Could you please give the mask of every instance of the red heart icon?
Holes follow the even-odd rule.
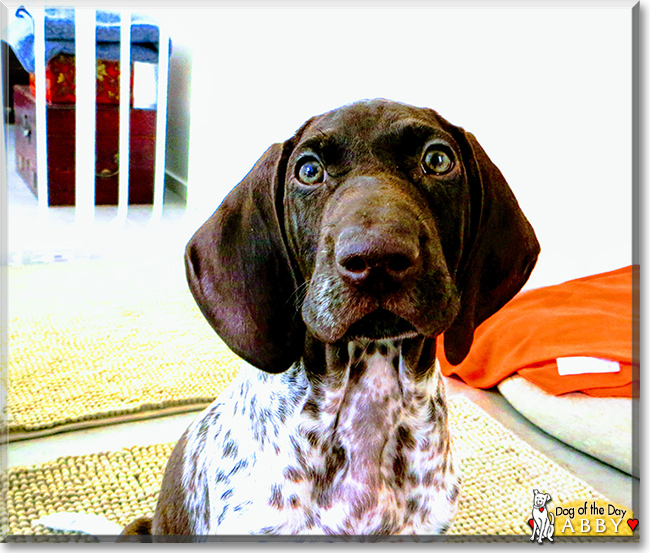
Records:
[[[627,522],[630,528],[634,531],[637,526],[639,521],[637,520],[639,519],[628,519]]]
[[[543,512],[544,508],[543,507],[538,509],[540,510],[538,511]]]
[[[532,529],[533,525],[534,527],[534,522],[532,518],[531,517],[528,522]]]

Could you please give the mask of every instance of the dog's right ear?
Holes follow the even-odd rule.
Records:
[[[190,289],[202,312],[215,331],[234,352],[254,366],[267,372],[276,373],[286,370],[303,352],[304,326],[298,309],[294,306],[297,283],[283,236],[281,215],[276,208],[282,204],[284,166],[291,147],[290,142],[271,146],[248,174],[229,194],[211,217],[195,234],[187,245],[185,259],[187,277]]]

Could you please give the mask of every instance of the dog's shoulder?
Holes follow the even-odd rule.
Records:
[[[191,521],[192,517],[187,509],[185,501],[185,491],[183,480],[183,459],[186,449],[188,431],[186,431],[177,442],[167,463],[158,500],[158,504],[151,526],[151,533],[155,535],[188,535],[192,533]],[[124,532],[132,533],[131,529],[127,527]]]
[[[275,485],[282,481],[282,470],[286,465],[285,455],[291,443],[288,437],[293,427],[287,419],[295,414],[301,393],[305,391],[306,383],[299,367],[293,367],[280,375],[268,375],[243,362],[239,374],[227,390],[200,414],[179,441],[170,459],[164,480],[170,495],[175,494],[172,510],[192,513],[190,534],[208,534],[226,523],[231,527],[244,513],[252,509],[255,497],[263,491],[257,487],[260,471],[268,475]],[[262,511],[267,518],[269,514],[265,507]],[[242,528],[244,534],[250,528]]]

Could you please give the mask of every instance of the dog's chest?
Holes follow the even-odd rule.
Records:
[[[192,515],[195,534],[384,534],[435,533],[443,530],[454,512],[458,488],[451,458],[444,393],[438,374],[421,390],[404,378],[403,361],[389,346],[351,354],[350,363],[335,386],[330,381],[324,389],[310,385],[300,364],[284,374],[272,377],[245,370],[224,403],[214,403],[189,430],[183,480],[187,494],[186,507]]]

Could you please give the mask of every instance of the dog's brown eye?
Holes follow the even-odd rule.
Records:
[[[312,159],[307,159],[298,165],[296,169],[296,175],[299,181],[305,184],[312,185],[323,182],[325,173],[322,165],[318,160]]]
[[[426,173],[440,175],[447,173],[453,168],[454,162],[446,152],[438,147],[430,147],[425,153],[423,160],[423,167]]]

